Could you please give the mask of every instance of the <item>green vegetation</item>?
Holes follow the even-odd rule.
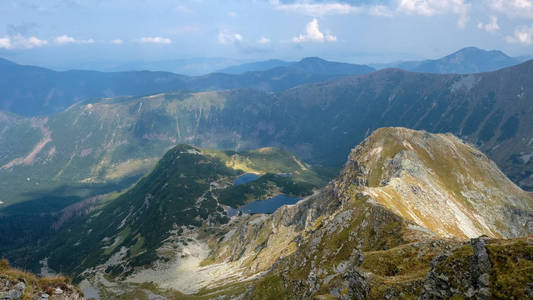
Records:
[[[282,176],[274,174],[267,174],[262,176],[258,179],[251,182],[221,190],[218,198],[220,203],[234,207],[242,206],[253,200],[265,199],[269,197],[274,196],[280,193],[286,194],[291,196],[302,197],[311,195],[313,189],[319,187],[312,184],[303,182],[295,182],[290,176]]]
[[[218,205],[209,191],[211,182],[214,182],[225,176],[236,176],[237,172],[228,168],[217,159],[201,155],[196,148],[184,145],[179,145],[168,152],[149,175],[140,180],[134,187],[107,204],[100,210],[89,215],[85,219],[65,231],[60,232],[56,238],[49,245],[52,255],[49,261],[51,266],[60,266],[69,272],[80,271],[87,267],[102,263],[123,247],[128,248],[127,256],[131,266],[144,265],[157,258],[156,250],[167,236],[172,228],[183,226],[199,226],[211,215],[219,215],[219,220],[224,221],[223,215],[216,209]]]
[[[424,278],[426,273],[430,268],[430,262],[442,249],[432,243],[417,243],[417,245],[409,244],[400,246],[387,250],[373,251],[365,252],[363,261],[361,268],[366,271],[369,271],[378,276],[399,276]]]
[[[533,245],[530,237],[521,239],[508,241],[502,240],[491,241],[487,246],[487,250],[492,265],[492,269],[490,275],[490,283],[492,296],[497,299],[511,298],[518,299],[525,299],[529,296],[526,293],[526,288],[531,285],[533,273]]]
[[[178,145],[167,152],[150,173],[141,178],[137,184],[121,193],[114,193],[93,205],[96,209],[86,216],[63,228],[41,247],[38,248],[39,254],[29,253],[31,245],[22,250],[11,251],[9,256],[30,257],[49,256],[49,265],[54,269],[76,275],[87,268],[102,264],[114,255],[121,255],[125,263],[108,268],[107,272],[113,276],[129,274],[135,266],[144,266],[158,259],[165,259],[164,254],[156,252],[173,229],[181,233],[185,227],[201,227],[207,220],[215,224],[225,224],[230,221],[221,205],[238,206],[253,198],[257,199],[272,193],[286,193],[291,195],[302,196],[310,194],[312,189],[322,187],[303,182],[302,176],[310,177],[316,182],[325,183],[327,177],[314,172],[312,168],[301,164],[292,154],[272,148],[246,152],[226,152],[207,150],[186,145]],[[242,167],[248,167],[264,175],[255,181],[238,186],[233,186],[233,180],[243,173]],[[240,168],[234,169],[232,162],[239,161]],[[37,267],[36,261],[31,261],[30,265]],[[269,172],[283,172],[280,176]],[[76,282],[82,278],[76,277]]]
[[[288,299],[294,296],[294,291],[292,292],[284,286],[284,281],[282,277],[278,275],[272,274],[268,274],[260,279],[254,286],[252,293],[254,299]]]

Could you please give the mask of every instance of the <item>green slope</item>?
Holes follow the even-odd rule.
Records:
[[[131,272],[135,266],[143,266],[159,259],[164,259],[164,255],[157,250],[166,239],[174,233],[179,235],[184,230],[201,227],[206,224],[226,224],[229,220],[226,210],[230,207],[236,208],[253,200],[260,200],[279,193],[300,197],[310,195],[313,190],[326,184],[328,177],[315,172],[311,166],[302,164],[293,154],[273,148],[261,149],[255,151],[241,152],[207,150],[186,145],[178,145],[167,152],[152,170],[130,189],[118,195],[111,195],[83,209],[88,215],[62,225],[61,229],[49,240],[43,240],[37,254],[33,243],[17,249],[8,249],[7,255],[11,257],[14,263],[20,263],[29,258],[28,265],[34,266],[37,260],[47,256],[52,269],[78,275],[87,268],[105,263],[115,255],[126,262],[107,271],[115,275]],[[232,182],[240,175],[251,170],[261,175],[257,180],[236,186]],[[238,198],[246,193],[241,190],[254,191],[243,198]]]

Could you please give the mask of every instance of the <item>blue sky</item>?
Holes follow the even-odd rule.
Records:
[[[531,55],[533,51],[533,0],[321,0],[184,0],[180,1],[160,0],[0,0],[0,56],[19,62],[49,66],[74,64],[81,61],[151,61],[200,57],[221,57],[244,61],[260,60],[274,58],[293,60],[308,56],[318,56],[332,60],[364,63],[440,57],[466,46],[475,46],[486,49],[500,49],[511,55]]]

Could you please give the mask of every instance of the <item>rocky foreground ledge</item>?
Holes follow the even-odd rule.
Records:
[[[37,277],[30,273],[11,268],[6,260],[0,260],[0,300],[22,299],[33,300],[43,299],[64,300],[84,300],[83,293],[75,286],[71,284],[70,279],[62,276],[53,277]]]

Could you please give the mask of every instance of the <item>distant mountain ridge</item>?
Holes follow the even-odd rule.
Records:
[[[272,59],[270,60],[260,61],[231,66],[216,71],[217,73],[236,74],[240,74],[253,71],[263,71],[271,69],[278,67],[282,67],[287,66],[294,62],[290,62],[277,59]]]
[[[459,50],[447,56],[437,59],[417,61],[411,61],[377,65],[371,65],[379,69],[386,68],[398,68],[408,71],[428,73],[449,74],[466,74],[492,71],[506,67],[512,66],[521,63],[521,59],[511,57],[498,50],[492,50],[488,51],[474,47],[468,47]]]
[[[360,72],[365,69],[367,73],[373,71],[372,69],[363,65],[359,65],[347,63],[327,61],[318,57],[308,57],[296,62],[289,62],[275,59],[239,65],[217,71],[220,73],[233,74],[241,74],[249,72],[262,71],[279,70],[279,68],[289,67],[295,69],[306,72],[336,75],[348,75]]]
[[[314,58],[264,71],[257,71],[241,75],[235,75],[216,73],[200,76],[192,77],[166,72],[134,71],[109,73],[92,71],[75,70],[60,72],[38,67],[18,65],[4,59],[0,60],[0,88],[3,92],[0,96],[0,109],[24,116],[46,115],[62,111],[82,99],[123,96],[139,96],[178,90],[197,91],[220,90],[240,88],[247,88],[270,91],[282,90],[306,83],[319,82],[335,79],[341,76],[362,74],[369,73],[375,70],[367,66],[336,63]]]

